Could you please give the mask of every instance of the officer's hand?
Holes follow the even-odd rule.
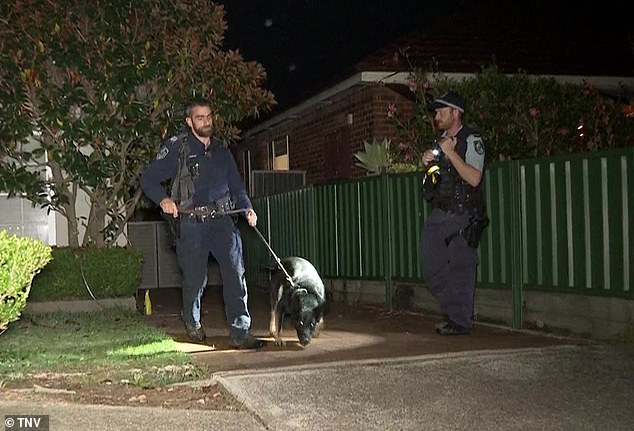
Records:
[[[248,209],[245,214],[245,216],[250,227],[255,227],[257,223],[257,215],[253,209]]]
[[[424,152],[422,161],[424,165],[427,166],[434,160],[435,156],[432,151],[433,150],[428,150]]]
[[[455,137],[445,137],[440,141],[439,145],[443,152],[447,155],[454,151],[457,143],[457,138]]]
[[[172,214],[174,218],[178,217],[178,210],[177,206],[174,201],[170,198],[165,198],[160,202],[160,206],[163,212],[167,214]]]

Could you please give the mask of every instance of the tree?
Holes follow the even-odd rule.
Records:
[[[261,87],[267,75],[260,64],[245,61],[237,51],[223,51],[222,44],[226,25],[223,8],[206,0],[58,0],[17,0],[0,3],[0,189],[12,195],[21,194],[34,203],[60,213],[67,219],[70,245],[78,248],[80,222],[86,226],[83,245],[108,246],[117,241],[141,196],[138,178],[146,162],[154,157],[161,141],[168,132],[176,132],[183,119],[183,105],[192,97],[210,97],[218,115],[216,126],[229,141],[240,132],[233,124],[270,109],[275,102],[272,94]],[[87,219],[78,219],[75,206],[81,189],[88,197],[90,209]]]

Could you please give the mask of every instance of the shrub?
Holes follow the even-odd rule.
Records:
[[[142,254],[138,249],[132,248],[53,248],[54,261],[38,274],[33,281],[33,285],[30,300],[35,301],[70,300],[77,299],[92,299],[89,290],[97,298],[129,297],[134,295],[141,279]]]
[[[550,77],[534,77],[522,72],[511,75],[502,74],[494,67],[488,67],[468,79],[456,80],[439,73],[435,74],[419,69],[412,70],[410,89],[416,102],[412,116],[406,116],[398,112],[395,106],[387,106],[387,116],[395,121],[399,134],[391,154],[394,162],[417,164],[422,160],[422,153],[431,147],[439,132],[433,128],[433,114],[427,110],[427,102],[451,89],[461,93],[466,103],[466,123],[480,131],[484,136],[488,161],[554,156],[553,155],[628,147],[634,146],[634,121],[624,115],[624,106],[622,101],[603,95],[588,83],[580,84],[561,83]]]
[[[6,329],[9,323],[18,320],[25,306],[30,291],[33,278],[51,259],[51,248],[45,245],[40,241],[31,238],[11,236],[5,231],[0,231],[0,334]]]
[[[377,175],[386,171],[390,165],[389,152],[390,140],[386,138],[381,143],[374,138],[371,144],[364,140],[364,151],[355,152],[354,157],[359,161],[354,164],[364,169],[367,171],[368,175]]]

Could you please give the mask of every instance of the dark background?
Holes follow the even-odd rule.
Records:
[[[247,60],[256,60],[265,67],[269,78],[266,85],[275,95],[280,108],[314,94],[327,85],[336,83],[340,77],[352,73],[352,67],[366,55],[416,28],[423,28],[436,19],[453,11],[452,5],[460,5],[466,1],[388,0],[384,1],[370,0],[355,1],[343,0],[248,0],[244,1],[229,0],[217,2],[224,5],[229,29],[225,35],[225,48],[238,49]]]
[[[274,93],[278,102],[277,111],[290,106],[351,75],[355,64],[367,55],[413,31],[427,32],[434,27],[450,21],[452,16],[461,16],[472,20],[485,31],[492,26],[505,27],[510,31],[523,31],[539,40],[544,49],[582,49],[598,42],[627,45],[630,55],[634,47],[634,19],[625,11],[625,4],[610,0],[601,2],[579,2],[535,0],[531,1],[469,0],[266,0],[227,0],[216,2],[224,5],[228,27],[225,37],[225,48],[238,49],[246,60],[256,60],[267,69],[268,79],[265,86]],[[621,62],[624,58],[615,58],[607,61]],[[596,61],[589,57],[588,62]]]

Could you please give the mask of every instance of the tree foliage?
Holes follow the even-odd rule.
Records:
[[[267,111],[275,103],[272,94],[264,89],[265,72],[259,63],[245,61],[238,52],[222,50],[223,37],[226,27],[223,8],[206,0],[59,0],[55,1],[19,0],[0,3],[0,190],[24,196],[35,203],[64,215],[68,221],[70,246],[79,246],[79,223],[86,225],[83,245],[110,246],[118,237],[142,194],[136,182],[145,163],[153,157],[166,134],[177,130],[183,119],[182,107],[191,97],[209,97],[219,115],[215,126],[230,140],[240,132],[232,125],[245,118]],[[90,211],[87,219],[79,221],[76,210],[79,189],[88,195]]]
[[[433,112],[428,111],[427,103],[450,89],[459,92],[466,101],[465,122],[481,131],[485,141],[488,160],[502,160],[541,157],[570,153],[634,146],[634,121],[624,115],[622,103],[604,95],[587,83],[580,85],[558,83],[554,78],[530,76],[524,73],[510,75],[502,74],[492,66],[471,77],[458,82],[438,73],[430,73],[421,69],[414,69],[411,74],[410,89],[416,101],[413,115],[404,118],[394,105],[389,106],[387,115],[396,121],[399,132],[399,138],[392,155],[395,161],[415,166],[422,160],[422,153],[431,147],[438,133],[433,124]]]

